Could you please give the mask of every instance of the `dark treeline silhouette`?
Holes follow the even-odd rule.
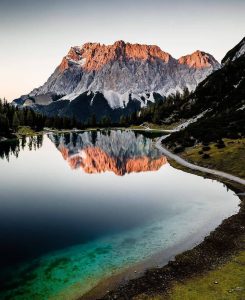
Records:
[[[44,115],[38,113],[29,108],[23,108],[21,109],[7,102],[5,99],[3,100],[0,99],[0,136],[10,136],[12,132],[16,132],[19,126],[28,126],[34,130],[39,131],[46,127],[61,129],[66,129],[77,128],[81,129],[85,126],[79,122],[74,118],[58,117],[60,116],[52,117],[48,117]]]
[[[28,147],[30,151],[39,149],[42,145],[43,141],[43,135],[39,135],[35,136],[31,136],[29,137],[23,136],[19,139],[13,139],[9,141],[1,142],[0,153],[0,158],[5,159],[9,162],[10,157],[13,156],[17,158],[18,158],[20,151],[23,150]]]
[[[83,123],[78,120],[74,117],[73,118],[54,116],[56,117],[49,117],[36,112],[30,108],[19,108],[9,103],[5,100],[0,100],[0,136],[10,137],[12,132],[13,133],[17,131],[20,126],[28,126],[36,131],[41,131],[45,127],[59,129],[71,129],[75,128],[80,129],[84,129],[94,127],[102,128],[106,127],[117,126],[127,126],[131,124],[136,118],[136,113],[130,117],[122,118],[122,121],[120,123],[111,121],[110,117],[106,116],[102,117],[100,121],[98,122],[95,115],[90,116],[87,121],[88,122]]]

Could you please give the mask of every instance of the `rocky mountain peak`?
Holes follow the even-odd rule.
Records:
[[[113,46],[115,46],[117,48],[125,48],[126,44],[123,40],[119,40],[115,42],[114,42]]]
[[[126,56],[128,59],[132,59],[137,60],[137,59],[142,60],[148,60],[153,61],[157,59],[167,63],[171,57],[170,54],[167,53],[161,50],[161,48],[155,45],[133,44],[127,43],[126,46]]]
[[[97,43],[87,43],[81,46],[71,47],[66,56],[63,58],[61,63],[45,83],[40,87],[23,96],[18,102],[24,105],[31,105],[40,111],[44,111],[51,110],[50,114],[56,113],[56,109],[53,108],[63,104],[56,100],[68,100],[66,109],[59,107],[59,115],[72,115],[76,114],[78,119],[87,120],[91,111],[95,112],[98,119],[110,112],[112,118],[119,119],[123,111],[127,110],[131,112],[134,111],[140,107],[147,106],[149,102],[161,99],[170,94],[178,92],[182,93],[186,87],[192,92],[198,84],[215,70],[219,68],[219,63],[210,55],[201,51],[197,51],[189,55],[184,56],[177,60],[158,46],[134,43],[129,43],[119,40],[112,44],[108,45]],[[85,107],[77,109],[72,106],[79,103]],[[49,106],[46,108],[39,105]],[[114,113],[117,109],[119,113]]]
[[[199,50],[197,50],[191,54],[180,57],[178,60],[179,63],[182,64],[188,65],[189,67],[193,67],[198,69],[212,67],[210,66],[216,65],[217,67],[218,63],[217,62],[212,55],[209,54]]]

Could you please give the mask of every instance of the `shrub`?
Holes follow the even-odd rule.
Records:
[[[203,154],[202,158],[205,159],[211,158],[210,157],[210,155],[206,153],[204,154]]]
[[[210,147],[208,146],[203,146],[202,150],[205,152],[205,151],[209,151],[210,149]]]
[[[224,144],[223,140],[219,140],[217,144],[216,145],[217,148],[220,149],[225,147],[225,142]]]
[[[183,152],[185,148],[182,146],[178,146],[174,149],[174,153],[178,153]]]

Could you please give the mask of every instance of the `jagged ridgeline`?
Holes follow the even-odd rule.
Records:
[[[45,84],[14,101],[15,105],[31,107],[35,110],[49,116],[75,117],[79,121],[86,122],[93,114],[98,122],[106,117],[117,123],[121,116],[128,116],[139,109],[157,101],[163,101],[166,95],[178,92],[182,93],[186,88],[190,91],[194,90],[199,83],[220,66],[213,56],[202,51],[197,51],[189,55],[183,56],[178,59],[173,58],[170,54],[163,51],[157,46],[125,43],[121,40],[111,45],[106,45],[95,43],[87,43],[82,46],[72,47],[68,53]]]

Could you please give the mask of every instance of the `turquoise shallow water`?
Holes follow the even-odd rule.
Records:
[[[8,263],[2,263],[1,282],[1,299],[72,299],[88,290],[104,278],[117,273],[126,268],[148,259],[154,255],[177,245],[180,250],[185,241],[199,242],[213,229],[221,223],[223,219],[237,212],[239,200],[234,194],[218,182],[193,175],[172,168],[155,148],[151,139],[132,132],[91,133],[87,132],[76,135],[55,135],[45,136],[41,147],[31,150],[27,143],[19,153],[18,158],[11,155],[9,161],[5,158],[0,161],[2,188],[0,194],[1,213],[0,230],[4,243],[1,255]],[[163,253],[162,264],[166,260]]]

